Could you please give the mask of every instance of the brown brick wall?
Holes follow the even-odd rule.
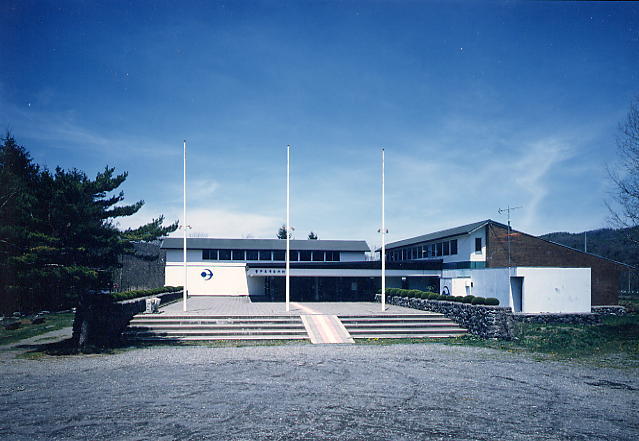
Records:
[[[610,305],[618,303],[618,293],[621,273],[624,267],[611,261],[604,259],[546,241],[524,233],[513,231],[511,235],[511,266],[520,266],[551,267],[570,267],[574,268],[585,267],[591,267],[591,299],[592,305]],[[490,223],[487,227],[487,250],[486,267],[508,267],[508,242],[507,229]]]

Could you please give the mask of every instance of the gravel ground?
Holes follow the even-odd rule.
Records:
[[[307,345],[233,348],[189,347],[151,347],[117,354],[0,361],[0,440],[201,440],[208,439],[231,440],[422,440],[426,439],[483,440],[639,440],[639,378],[637,369],[616,370],[545,361],[539,362],[526,357],[486,349],[426,344],[418,345],[365,346]]]

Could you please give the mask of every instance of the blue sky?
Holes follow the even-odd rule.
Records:
[[[285,217],[285,146],[292,143],[292,222],[300,239],[313,229],[323,239],[364,239],[378,245],[380,146],[386,148],[387,220],[390,241],[487,218],[506,221],[496,210],[509,204],[524,207],[513,213],[513,227],[535,234],[557,231],[578,231],[607,226],[605,201],[611,188],[605,167],[616,162],[615,135],[633,97],[639,95],[639,3],[579,2],[366,1],[180,2],[122,2],[5,0],[0,8],[0,121],[41,164],[83,169],[92,176],[107,164],[130,173],[124,188],[129,202],[143,198],[147,204],[137,215],[120,223],[123,227],[137,225],[163,213],[172,221],[181,216],[182,138],[189,144],[190,223],[194,232],[215,237],[272,237]]]

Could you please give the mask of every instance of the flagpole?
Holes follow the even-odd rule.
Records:
[[[186,185],[187,179],[187,159],[186,140],[184,140],[183,147],[184,156],[183,161],[183,173],[184,177],[183,184],[183,252],[184,274],[183,299],[183,311],[186,312],[187,310],[188,285],[187,272],[187,209],[187,189]]]
[[[287,166],[286,201],[286,272],[285,278],[286,302],[286,312],[290,312],[290,149],[291,145],[287,145]]]
[[[381,182],[382,186],[381,191],[381,238],[382,242],[381,251],[381,299],[382,311],[386,311],[386,295],[385,291],[386,283],[385,279],[386,267],[386,261],[385,238],[386,231],[385,226],[385,198],[384,165],[384,150],[382,147],[381,154]]]

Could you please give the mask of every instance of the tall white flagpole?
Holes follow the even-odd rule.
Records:
[[[287,165],[286,210],[286,273],[285,277],[286,303],[286,312],[290,312],[290,149],[291,145],[287,145]]]
[[[386,232],[385,225],[385,199],[384,166],[384,149],[382,148],[381,152],[382,156],[381,177],[381,182],[382,186],[381,193],[382,198],[381,205],[381,238],[382,242],[381,251],[381,299],[382,311],[386,311],[386,296],[385,291],[386,283],[385,279],[386,265],[385,236]]]
[[[187,220],[187,189],[186,185],[187,181],[187,162],[186,140],[184,140],[183,149],[184,147],[183,170],[184,177],[183,184],[183,251],[184,273],[183,300],[183,311],[186,312],[187,310],[188,284],[187,273],[187,231],[188,227]]]

